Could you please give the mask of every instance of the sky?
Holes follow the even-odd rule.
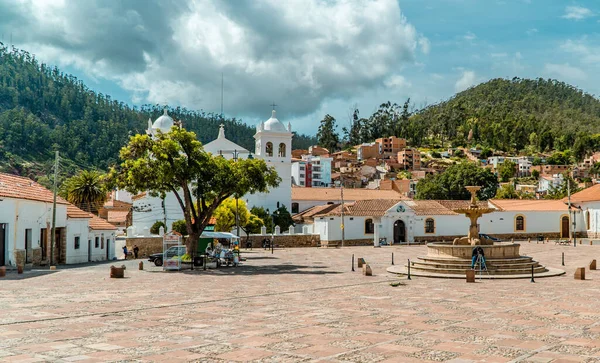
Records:
[[[220,0],[0,0],[0,41],[31,52],[44,63],[55,65],[83,80],[91,89],[133,105],[162,104],[219,113],[221,108],[221,78],[223,74],[223,109],[226,117],[235,117],[253,125],[270,117],[272,102],[276,104],[278,118],[300,133],[316,134],[319,122],[327,114],[334,115],[340,128],[348,125],[352,107],[358,107],[362,116],[368,117],[385,101],[403,103],[408,97],[417,108],[447,99],[457,92],[493,78],[554,78],[574,85],[591,94],[600,94],[600,1],[540,0],[239,0],[228,1]]]

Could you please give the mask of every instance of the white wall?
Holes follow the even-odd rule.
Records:
[[[119,257],[122,256],[122,251],[115,251],[115,230],[91,230],[89,234],[89,238],[91,239],[92,255],[92,261],[101,261],[106,260],[106,256],[107,254],[106,249],[109,248],[109,260],[112,260],[115,256]],[[95,240],[97,236],[99,239],[99,245],[97,248],[95,245]]]
[[[47,203],[22,199],[5,198],[0,201],[0,223],[6,224],[6,243],[5,250],[0,252],[5,254],[6,265],[16,266],[15,254],[15,250],[25,250],[25,229],[31,229],[32,250],[41,248],[41,237],[40,235],[41,229],[47,227],[47,222],[52,222],[52,203]],[[56,215],[56,228],[66,227],[66,205],[57,204]]]
[[[158,197],[153,197],[149,195],[133,201],[132,221],[136,235],[142,235],[145,228],[149,230],[156,221],[164,221],[165,215],[162,205],[162,199]],[[179,220],[184,219],[183,212],[177,199],[173,193],[167,193],[165,199],[165,203],[167,226],[167,230],[171,230],[172,223]]]
[[[88,262],[88,245],[89,223],[89,218],[68,218],[67,222],[66,237],[66,241],[65,241],[67,249],[66,256],[66,263],[69,264],[83,263]],[[75,237],[79,237],[79,248],[75,250]]]

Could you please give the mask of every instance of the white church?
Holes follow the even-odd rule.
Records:
[[[267,121],[259,123],[256,128],[254,154],[226,138],[224,125],[220,125],[218,135],[216,139],[204,145],[204,150],[214,155],[220,155],[227,159],[234,159],[259,158],[266,161],[267,165],[275,168],[281,180],[279,187],[270,189],[270,193],[263,193],[249,194],[242,197],[249,207],[261,207],[272,212],[281,206],[285,206],[290,212],[292,195],[291,178],[291,164],[292,132],[290,123],[286,126],[276,118],[276,111],[273,109],[271,117]],[[145,192],[133,197],[133,210],[132,231],[133,235],[150,236],[150,227],[157,221],[166,221],[167,228],[170,230],[172,223],[183,218],[183,213],[173,193],[168,193],[164,201],[158,197],[153,197]],[[149,119],[147,134],[153,136],[159,131],[167,133],[175,123],[165,110],[163,114],[152,123]]]

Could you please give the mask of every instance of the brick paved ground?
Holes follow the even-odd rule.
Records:
[[[418,278],[408,281],[386,273],[393,252],[397,263],[424,253],[425,246],[406,247],[276,250],[274,256],[258,249],[246,254],[248,260],[244,267],[179,273],[164,273],[155,268],[137,271],[137,261],[127,261],[126,279],[108,279],[108,264],[67,269],[51,274],[26,273],[24,278],[17,279],[14,271],[0,281],[0,362],[61,361],[219,362],[232,361],[280,362],[314,361],[391,362],[443,361],[460,362],[484,361],[489,362],[525,361],[530,362],[600,362],[600,271],[586,271],[590,281],[574,281],[573,274],[575,267],[586,265],[593,258],[600,260],[600,246],[567,247],[551,245],[523,244],[522,251],[548,266],[560,267],[561,251],[566,253],[566,276],[537,280],[534,284],[527,280],[494,280],[468,284],[463,281]],[[350,270],[351,253],[371,263],[375,276],[369,278]],[[403,281],[401,286],[391,287],[389,281]]]

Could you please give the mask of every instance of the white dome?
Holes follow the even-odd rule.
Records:
[[[264,129],[265,131],[278,132],[288,132],[288,131],[283,123],[278,120],[275,115],[276,115],[276,110],[272,110],[272,115],[270,119],[264,122]]]
[[[173,119],[169,116],[166,109],[165,108],[163,115],[162,115],[155,120],[152,126],[153,129],[158,129],[165,133],[169,132],[174,124],[174,123]]]

